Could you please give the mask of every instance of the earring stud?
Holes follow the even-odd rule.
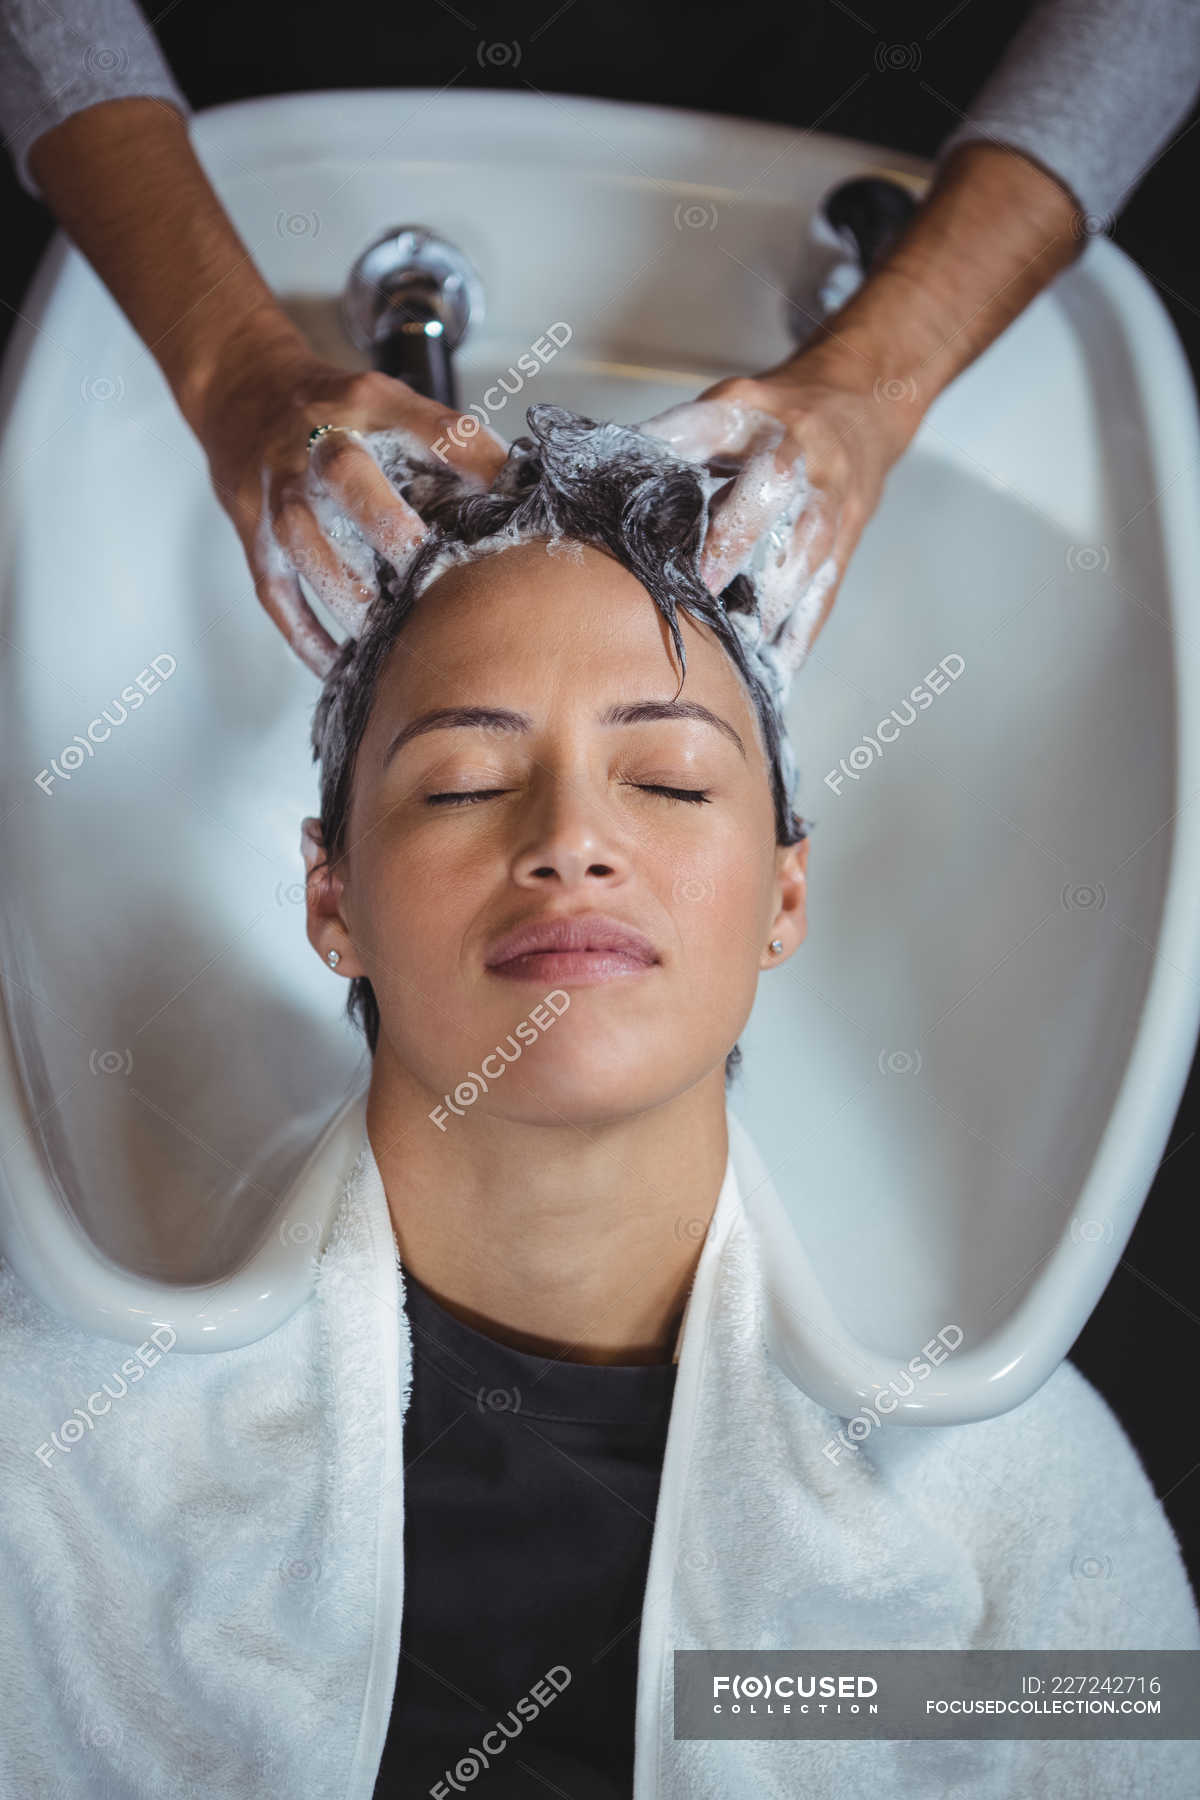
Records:
[[[784,947],[781,939],[776,938],[771,941],[770,946],[771,952],[778,954]]]
[[[335,949],[331,949],[327,955],[327,960],[331,968],[336,968],[340,960],[340,953]]]

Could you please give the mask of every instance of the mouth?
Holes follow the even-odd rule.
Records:
[[[500,938],[487,954],[486,966],[489,972],[508,979],[565,982],[584,985],[641,974],[661,963],[657,950],[644,934],[600,912],[529,920]]]

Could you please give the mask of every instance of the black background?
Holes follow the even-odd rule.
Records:
[[[930,157],[957,122],[1029,8],[1028,3],[886,4],[879,0],[793,0],[783,24],[773,12],[752,7],[545,0],[503,7],[437,0],[379,10],[350,0],[329,4],[223,4],[218,0],[179,0],[161,11],[150,0],[146,9],[178,81],[194,108],[265,94],[362,87],[510,87],[680,106],[827,131]],[[1200,1591],[1200,1443],[1191,1403],[1192,1359],[1200,1350],[1200,1300],[1191,1250],[1198,1163],[1196,1128],[1200,1081],[1196,1063],[1142,1217],[1105,1293],[1070,1355],[1107,1399],[1136,1446],[1188,1559],[1193,1585]],[[1150,278],[1181,336],[1195,379],[1200,360],[1200,285],[1196,272],[1197,190],[1200,185],[1200,113],[1183,121],[1115,222],[1111,235]],[[2,335],[6,337],[54,222],[45,207],[25,195],[8,164],[0,169],[5,219]],[[905,67],[877,67],[877,47],[901,44],[913,50]],[[479,44],[520,45],[520,60],[480,61]]]

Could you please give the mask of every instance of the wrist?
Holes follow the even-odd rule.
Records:
[[[911,223],[885,259],[850,298],[778,371],[787,379],[825,379],[848,390],[898,402],[887,409],[902,449],[935,399],[1079,252],[1074,200],[1057,180],[1014,148],[973,142],[960,146],[947,161]]]
[[[300,368],[314,361],[314,352],[301,331],[289,319],[272,295],[245,311],[234,326],[224,325],[220,336],[202,337],[189,344],[175,372],[163,365],[181,413],[202,444],[206,442],[210,421],[232,391],[251,382],[258,386],[289,382]]]
[[[844,320],[845,309],[830,326],[822,326],[805,345],[768,375],[783,385],[830,388],[872,410],[872,431],[889,466],[906,451],[938,389],[921,364],[924,341],[919,333],[902,339],[895,327],[909,296],[896,292],[900,284],[888,281],[886,295],[881,284],[875,291],[875,302],[885,319],[890,312],[893,329],[876,331],[874,314],[851,321]]]

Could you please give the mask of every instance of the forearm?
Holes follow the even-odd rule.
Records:
[[[1096,229],[1112,218],[1163,151],[1195,101],[1200,83],[1200,17],[1195,0],[1038,0],[1017,29],[1005,53],[937,154],[939,164],[964,142],[981,140],[1011,145],[1057,176]]]
[[[1085,240],[1078,234],[1076,202],[1061,184],[1020,153],[987,144],[970,143],[949,158],[903,236],[847,303],[780,369],[833,378],[861,391],[900,399],[888,412],[903,448],[930,404],[1078,254]]]
[[[58,222],[98,274],[160,366],[185,419],[196,430],[202,421],[204,398],[215,372],[243,358],[248,367],[272,356],[303,356],[309,350],[303,335],[286,316],[225,211],[196,156],[183,118],[174,108],[154,98],[132,97],[103,102],[75,113],[39,138],[29,152],[29,167]]]

